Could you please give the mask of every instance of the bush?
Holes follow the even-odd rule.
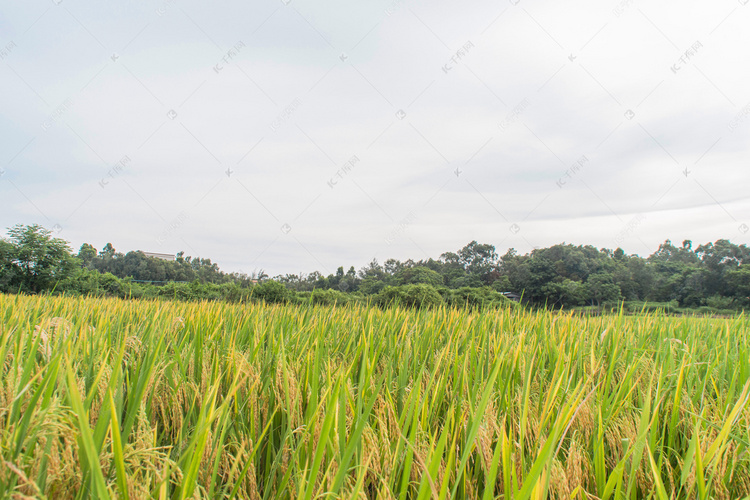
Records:
[[[735,300],[731,297],[726,297],[718,295],[714,295],[706,299],[706,305],[714,309],[723,310],[727,310],[736,308]]]
[[[125,282],[110,273],[101,273],[83,268],[76,271],[74,275],[60,282],[52,291],[55,293],[61,293],[72,295],[113,296],[120,297],[126,297],[130,282]]]
[[[292,293],[281,283],[274,281],[268,281],[266,282],[255,286],[252,290],[252,297],[263,301],[267,303],[284,303],[290,301]]]
[[[99,290],[103,291],[105,294],[115,296],[123,296],[124,288],[121,280],[112,274],[108,272],[103,274],[99,278]]]
[[[480,309],[506,307],[515,307],[516,303],[507,298],[492,288],[486,286],[479,288],[463,287],[456,290],[449,290],[443,295],[447,303],[452,306],[457,308],[466,307],[474,309]]]
[[[172,299],[187,300],[192,298],[196,298],[189,284],[170,282],[157,288],[157,296],[163,298]]]
[[[433,270],[423,266],[418,266],[414,267],[407,267],[398,272],[395,277],[396,281],[399,285],[418,284],[426,284],[435,287],[442,286],[444,282],[443,276]]]
[[[424,308],[436,307],[444,304],[443,298],[434,287],[424,284],[414,284],[394,287],[390,286],[385,287],[376,297],[375,303],[381,306],[389,306],[394,305],[415,308],[419,309]]]
[[[373,277],[366,277],[361,282],[358,290],[367,295],[373,295],[377,294],[383,290],[387,286],[386,282]]]
[[[664,312],[668,314],[673,314],[679,312],[679,307],[677,301],[674,300],[669,302],[653,302],[631,301],[625,302],[624,306],[626,310],[636,313],[645,313]]]
[[[332,305],[336,304],[341,305],[346,304],[352,301],[352,298],[350,294],[346,294],[340,291],[333,289],[328,289],[324,290],[320,289],[314,289],[310,295],[310,303],[318,305]]]

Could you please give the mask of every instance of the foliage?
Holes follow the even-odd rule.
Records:
[[[566,278],[561,281],[551,281],[541,289],[550,300],[549,305],[554,306],[561,305],[576,306],[583,305],[589,295],[590,289],[583,283]]]
[[[750,262],[742,265],[735,270],[730,271],[726,273],[727,286],[733,291],[732,296],[736,299],[738,303],[743,304],[745,307],[750,306]]]
[[[347,294],[337,290],[330,289],[324,290],[317,289],[312,291],[310,298],[311,304],[322,305],[344,305],[350,303],[353,299],[351,294]]]
[[[446,303],[454,307],[460,308],[464,307],[472,309],[483,309],[503,307],[516,307],[515,303],[505,297],[500,293],[489,287],[485,286],[480,288],[463,287],[456,290],[445,290],[444,298]]]
[[[423,266],[416,266],[412,267],[408,267],[401,270],[394,276],[396,283],[400,285],[417,284],[425,284],[434,287],[438,287],[443,285],[443,277],[437,272]]]
[[[390,286],[385,287],[376,297],[375,302],[382,306],[400,306],[419,309],[436,307],[444,303],[442,298],[435,288],[429,285],[423,284],[410,284],[396,287]]]
[[[0,284],[4,290],[37,293],[52,289],[61,281],[69,277],[76,267],[76,260],[72,257],[69,246],[64,240],[51,237],[52,232],[38,225],[25,226],[17,225],[8,230],[9,239],[0,241]]]
[[[621,301],[621,292],[619,287],[615,284],[612,276],[605,273],[596,273],[589,276],[586,282],[586,288],[591,299],[598,305],[605,303],[611,303]]]
[[[290,291],[280,283],[273,281],[269,281],[253,288],[252,292],[254,297],[268,303],[283,303],[288,301],[291,297]]]
[[[511,292],[523,296],[523,303],[538,307],[600,311],[615,308],[621,300],[630,303],[678,303],[669,311],[691,309],[704,312],[724,314],[729,310],[739,311],[750,307],[750,248],[722,239],[695,247],[688,239],[679,247],[667,240],[648,258],[627,254],[621,249],[598,249],[590,245],[558,244],[522,255],[511,249],[499,258],[494,246],[473,241],[457,251],[443,253],[439,259],[372,261],[357,272],[353,266],[339,266],[335,273],[325,276],[318,272],[279,275],[270,280],[264,271],[250,273],[223,273],[211,259],[187,257],[180,251],[173,262],[149,257],[138,250],[120,254],[110,242],[100,251],[86,242],[81,247],[75,260],[63,240],[51,238],[50,232],[38,226],[15,226],[9,240],[0,240],[0,291],[35,293],[54,290],[58,293],[105,295],[121,297],[243,301],[262,300],[271,303],[310,301],[314,290],[317,303],[343,303],[345,293],[349,302],[364,294],[379,304],[397,300],[403,304],[471,304],[488,301],[488,291],[467,292],[489,287],[498,292]],[[394,289],[411,285],[426,285],[440,291],[441,302],[433,295],[421,297],[426,289]],[[321,295],[323,289],[333,292]]]

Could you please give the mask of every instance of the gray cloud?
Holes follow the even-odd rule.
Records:
[[[475,239],[523,251],[564,241],[649,253],[665,238],[749,242],[739,226],[750,219],[745,162],[749,145],[750,96],[742,70],[747,60],[749,6],[740,1],[685,5],[675,2],[653,5],[636,1],[558,3],[526,0],[464,4],[395,0],[356,5],[350,2],[272,1],[201,3],[183,0],[110,6],[83,0],[3,6],[0,21],[0,138],[0,224],[43,223],[77,246],[86,241],[100,247],[109,240],[120,250],[139,249],[211,256],[226,270],[264,268],[273,274],[314,270],[332,272],[341,264],[362,266],[372,258],[435,257]]]

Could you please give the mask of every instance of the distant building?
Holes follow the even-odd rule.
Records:
[[[141,251],[145,256],[170,261],[175,261],[176,259],[175,255],[173,254],[158,253],[152,252]]]
[[[501,292],[502,295],[511,300],[515,302],[519,302],[521,298],[521,295],[514,292]]]

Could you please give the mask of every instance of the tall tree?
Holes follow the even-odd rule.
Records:
[[[97,256],[97,252],[96,248],[91,245],[85,242],[80,248],[78,253],[78,257],[82,262],[86,268]]]
[[[36,293],[51,289],[59,282],[71,277],[79,262],[71,254],[71,249],[66,241],[58,238],[53,238],[51,231],[36,225],[16,225],[8,230],[9,239],[2,244],[0,252],[3,260],[2,268],[7,291],[22,291]]]

